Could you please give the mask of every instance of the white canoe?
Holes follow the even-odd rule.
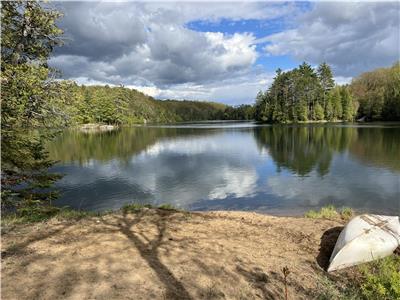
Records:
[[[390,255],[400,245],[400,222],[398,216],[388,216],[365,214],[353,218],[345,227],[340,234],[330,258],[329,272],[370,261]]]

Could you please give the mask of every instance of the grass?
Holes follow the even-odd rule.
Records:
[[[147,208],[149,209],[152,208],[156,208],[164,210],[178,211],[176,210],[179,210],[170,204],[162,204],[157,207],[153,206],[150,204],[130,203],[131,204],[126,204],[122,207],[122,211],[125,213],[131,212],[129,213],[135,213]]]
[[[99,216],[111,213],[112,211],[95,212],[76,210],[65,207],[58,207],[50,205],[44,205],[37,202],[29,202],[19,208],[14,212],[3,214],[1,220],[1,225],[6,226],[20,224],[43,222],[55,218],[62,220],[78,220],[87,217]],[[126,213],[135,213],[147,208],[156,208],[166,210],[177,211],[178,209],[169,204],[163,204],[157,207],[154,207],[150,204],[131,203],[123,206],[121,210]]]
[[[336,281],[324,276],[320,277],[318,287],[319,292],[315,299],[324,300],[346,300],[356,299],[375,300],[389,300],[400,299],[400,257],[394,254],[385,258],[364,264],[354,268],[359,274],[358,279]]]
[[[131,213],[138,212],[145,208],[153,208],[153,206],[149,204],[131,203],[130,204],[126,204],[122,207],[122,211],[125,213]]]
[[[172,205],[170,204],[160,204],[162,205],[158,206],[159,209],[168,210],[175,210],[173,211],[179,210]]]
[[[1,222],[2,226],[6,226],[11,225],[32,223],[43,222],[53,218],[56,218],[60,220],[78,220],[86,217],[93,216],[98,216],[103,215],[109,212],[96,212],[80,211],[68,208],[60,208],[52,206],[42,206],[40,207],[25,207],[20,209],[16,212],[7,214],[2,216]]]
[[[332,280],[325,276],[320,276],[317,288],[317,294],[315,299],[322,300],[356,300],[362,299],[359,287],[354,286],[350,281],[346,286]]]
[[[347,220],[351,219],[354,215],[354,213],[353,209],[352,209],[348,207],[343,207],[340,212],[340,214],[342,218],[343,219]]]
[[[320,218],[329,219],[334,219],[339,217],[345,220],[349,220],[354,214],[354,212],[351,208],[347,207],[343,207],[339,212],[333,205],[327,205],[329,206],[322,207],[319,211],[311,210],[305,213],[305,217],[307,218],[316,219]]]
[[[371,263],[359,266],[359,269],[363,277],[363,281],[360,285],[361,293],[365,299],[400,299],[400,257],[396,255],[391,255],[391,256],[371,262]]]

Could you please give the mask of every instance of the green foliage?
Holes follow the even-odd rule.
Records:
[[[299,67],[287,72],[282,72],[279,68],[270,88],[264,93],[259,93],[257,97],[255,108],[255,118],[260,121],[281,123],[305,121],[313,120],[320,121],[325,119],[327,103],[331,97],[330,94],[334,84],[330,68],[326,63],[319,66],[317,73],[308,63],[302,63]],[[329,114],[333,115],[332,100],[331,98],[330,110]]]
[[[383,299],[400,299],[400,257],[393,255],[361,266],[359,268],[364,278],[361,284],[361,292],[365,299]]]
[[[318,278],[318,286],[316,292],[316,296],[312,299],[325,300],[360,300],[362,296],[360,291],[358,287],[352,282],[348,282],[344,284],[342,283],[336,282],[327,277],[323,275]]]
[[[3,226],[7,226],[17,224],[21,224],[41,222],[47,221],[53,218],[56,218],[60,220],[77,220],[81,219],[85,217],[102,215],[108,212],[91,212],[76,210],[65,207],[57,207],[50,205],[44,205],[42,201],[27,201],[14,212],[7,214],[3,216],[1,222]]]
[[[304,121],[302,122],[308,121],[308,114],[307,107],[304,101],[302,100],[300,100],[297,104],[295,109],[296,111],[296,116],[295,120],[298,121]]]
[[[132,203],[128,204],[127,204],[122,207],[122,211],[125,213],[133,213],[138,212],[145,208],[150,208],[154,207],[150,204]]]
[[[255,107],[251,105],[245,104],[234,107],[227,107],[224,111],[223,117],[220,119],[231,120],[253,120],[255,117]]]
[[[345,279],[334,281],[324,276],[319,279],[318,293],[317,294],[316,299],[328,299],[341,300],[354,299],[377,300],[389,300],[400,299],[400,257],[396,255],[391,255],[391,256],[364,264],[360,265],[354,269],[361,274],[349,281]]]
[[[226,105],[212,102],[165,100],[156,100],[136,90],[122,87],[96,86],[78,86],[75,82],[61,81],[59,84],[62,94],[55,105],[64,112],[69,126],[88,123],[101,123],[119,125],[117,124],[127,125],[141,123],[166,123],[188,121],[193,121],[223,119]]]
[[[219,103],[199,101],[189,101],[185,100],[181,101],[175,100],[166,100],[162,101],[158,101],[159,105],[165,109],[170,115],[169,119],[165,121],[170,122],[194,121],[207,120],[215,120],[224,118],[224,113],[227,108],[227,106],[223,104]]]
[[[47,65],[47,59],[51,52],[53,47],[60,44],[59,35],[63,32],[54,24],[60,15],[57,11],[44,8],[36,1],[4,1],[1,6],[2,31],[1,48],[1,89],[2,93],[1,110],[1,128],[2,134],[1,149],[2,168],[1,172],[2,196],[2,207],[16,206],[27,201],[52,201],[57,194],[52,191],[46,190],[59,176],[46,172],[53,162],[47,159],[47,154],[44,148],[44,143],[52,137],[54,133],[47,131],[33,131],[32,128],[41,126],[52,127],[55,123],[56,110],[52,105],[53,100],[57,97],[57,90],[50,79],[51,71]]]
[[[329,96],[332,104],[333,111],[332,120],[341,120],[343,115],[343,110],[341,96],[340,90],[340,86],[336,86],[331,92]]]
[[[333,205],[329,205],[325,207],[323,207],[319,210],[321,211],[316,211],[312,210],[308,211],[305,215],[306,218],[310,218],[314,219],[319,218],[324,218],[329,219],[336,218],[338,215],[338,213]]]
[[[343,113],[342,114],[342,119],[346,121],[353,121],[353,120],[355,113],[353,101],[353,99],[347,86],[343,86],[342,88],[341,86],[341,96]]]
[[[320,64],[317,71],[318,77],[320,81],[321,86],[325,95],[335,86],[335,83],[333,79],[333,74],[329,65],[324,62],[325,63]]]
[[[343,207],[340,212],[340,214],[342,218],[342,219],[347,220],[351,219],[354,215],[354,213],[353,209],[352,209],[348,207]]]
[[[316,219],[322,218],[327,219],[333,219],[339,217],[340,217],[345,220],[349,220],[350,218],[354,216],[354,212],[351,208],[347,207],[343,207],[340,211],[340,212],[332,205],[327,205],[329,206],[322,207],[319,211],[311,210],[305,213],[305,217],[307,218]]]
[[[162,204],[158,206],[159,209],[168,210],[177,210],[173,205],[169,204]]]
[[[331,94],[330,92],[327,97],[325,111],[324,110],[325,115],[325,119],[328,121],[333,121],[334,119],[333,101]]]
[[[47,205],[42,205],[41,201],[28,201],[22,205],[18,210],[16,216],[20,218],[24,222],[30,223],[31,222],[38,222],[47,220],[59,213],[60,209],[56,207]]]
[[[400,62],[398,62],[389,68],[383,68],[377,69],[371,72],[367,72],[362,74],[353,80],[350,86],[351,91],[357,104],[359,104],[358,113],[358,118],[365,117],[370,120],[377,120],[400,121]]]
[[[2,64],[6,64],[17,65],[34,61],[39,65],[45,67],[47,59],[55,46],[61,45],[61,40],[59,37],[62,33],[61,29],[57,27],[55,23],[61,16],[60,12],[53,9],[46,9],[37,1],[26,1],[18,0],[16,1],[2,1],[1,6],[2,35],[1,42],[1,52]]]
[[[323,120],[325,119],[324,110],[322,106],[321,106],[318,102],[315,107],[315,120]]]
[[[303,62],[299,67],[287,72],[278,71],[270,88],[265,92],[260,92],[257,96],[254,115],[256,120],[264,122],[279,123],[313,121],[353,121],[358,108],[358,102],[352,95],[353,88],[346,86],[335,86],[331,69],[326,63],[321,64],[316,71],[309,65]],[[400,91],[396,87],[395,80],[392,80],[391,99],[396,99]],[[395,101],[391,101],[391,106],[394,110],[395,105]]]
[[[140,211],[146,208],[155,208],[150,204],[132,203],[128,204],[127,204],[122,207],[122,211],[125,213],[135,213]],[[162,204],[157,207],[158,209],[167,210],[177,210],[173,205],[169,204]]]

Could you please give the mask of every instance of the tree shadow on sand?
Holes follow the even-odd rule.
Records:
[[[159,247],[163,244],[163,240],[167,225],[168,217],[176,212],[157,209],[156,212],[160,217],[156,223],[158,233],[156,237],[151,240],[143,234],[143,232],[134,231],[133,228],[136,224],[140,223],[145,213],[141,212],[134,214],[128,214],[124,212],[117,223],[118,229],[122,234],[124,234],[138,251],[141,256],[153,270],[166,289],[165,298],[168,299],[193,299],[183,285],[161,261],[159,253]],[[103,223],[109,226],[116,226],[115,222],[111,223],[103,219]]]

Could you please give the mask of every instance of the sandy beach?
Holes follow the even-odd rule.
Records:
[[[341,220],[330,220],[272,216],[243,212],[221,212],[191,213],[157,209],[144,209],[136,213],[114,213],[100,217],[90,217],[78,221],[54,220],[44,223],[17,226],[11,229],[3,228],[2,255],[2,299],[9,299],[284,299],[284,282],[282,268],[287,267],[290,271],[287,281],[289,299],[309,299],[318,294],[321,279],[333,246],[343,224]]]

